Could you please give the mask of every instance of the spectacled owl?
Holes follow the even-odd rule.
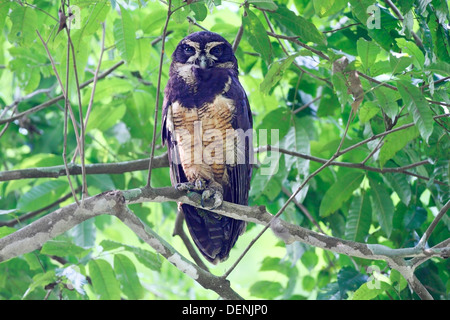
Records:
[[[242,205],[247,205],[252,171],[253,150],[252,145],[252,116],[247,96],[238,78],[238,63],[230,43],[221,36],[212,32],[203,31],[193,33],[181,40],[173,53],[168,82],[164,92],[162,123],[162,140],[168,149],[171,182],[177,189],[193,191],[201,193],[202,209],[180,203],[179,208],[184,214],[186,223],[195,244],[206,259],[214,264],[226,260],[237,239],[245,230],[246,226],[245,222],[220,215],[208,210],[216,208],[221,205],[223,200]]]

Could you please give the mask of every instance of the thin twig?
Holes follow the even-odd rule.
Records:
[[[148,174],[147,183],[146,187],[151,187],[151,180],[152,166],[154,155],[156,140],[156,132],[158,120],[159,103],[161,91],[161,80],[162,70],[165,52],[165,43],[168,25],[172,14],[172,7],[171,9],[172,0],[168,0],[168,8],[166,20],[164,25],[162,38],[160,58],[156,96],[154,120],[153,133],[150,157]]]
[[[88,106],[85,119],[84,120],[84,128],[86,128],[88,123],[89,118],[92,108],[93,105],[96,88],[96,86],[98,79],[99,70],[101,66],[102,60],[103,55],[105,50],[104,46],[105,38],[105,23],[102,23],[102,35],[101,50],[98,64],[97,65],[95,72],[94,71],[93,85]],[[72,163],[76,157],[79,150],[77,148],[72,159]],[[83,141],[85,141],[85,137],[83,137]]]
[[[319,95],[319,96],[310,101],[297,109],[296,108],[293,112],[293,114],[296,114],[300,112],[305,109],[318,100],[320,100],[322,97],[322,95]]]
[[[354,23],[347,25],[339,28],[326,31],[321,32],[325,34],[328,33],[332,33],[346,29],[352,27],[352,26],[361,25],[361,23]]]
[[[68,166],[66,157],[67,135],[67,113],[69,109],[71,118],[74,128],[77,144],[78,146],[80,142],[79,134],[75,124],[75,118],[69,101],[68,94],[69,62],[69,57],[70,53],[68,48],[67,54],[66,77],[66,85],[65,89],[64,86],[57,70],[55,63],[46,43],[41,36],[37,29],[36,32],[42,43],[44,47],[51,62],[52,67],[61,89],[65,102],[64,127],[64,138],[63,153],[62,155],[67,176],[69,185],[75,202],[79,205],[75,190],[72,183],[68,169]]]
[[[10,117],[6,119],[0,119],[0,125],[6,123],[11,122],[33,113],[37,112],[50,106],[58,102],[59,101],[64,99],[64,93],[43,103],[20,113],[15,116]],[[110,74],[119,67],[126,62],[122,60],[117,63],[102,73],[98,78],[99,80],[104,78]],[[86,87],[93,82],[93,77],[80,85],[80,90]],[[64,86],[60,89],[64,92]]]
[[[6,221],[0,221],[0,227],[5,226],[12,227],[17,224],[21,222],[32,218],[38,215],[67,200],[72,197],[72,191],[61,198],[50,204],[40,209],[30,212],[27,213],[16,218]],[[77,188],[77,193],[80,189],[81,188]]]
[[[279,39],[283,39],[291,41],[304,48],[312,52],[317,55],[326,60],[330,60],[328,56],[322,52],[309,46],[298,40],[298,37],[294,36],[288,36],[277,34],[272,31],[273,32],[267,32],[267,33],[269,36],[274,37],[279,40]]]
[[[242,38],[244,28],[243,27],[243,23],[241,23],[240,28],[239,26],[238,32],[236,36],[232,46],[233,52],[237,52],[236,51]],[[246,13],[244,10],[244,17]]]
[[[70,28],[66,26],[66,33],[68,37],[68,44],[72,52],[72,59],[76,85],[78,102],[80,123],[80,144],[77,146],[80,152],[80,156],[82,171],[82,203],[84,198],[88,195],[87,184],[85,169],[85,127],[83,118],[83,114],[81,98],[81,92],[78,74],[77,68],[75,51],[73,43],[71,39],[70,32]],[[70,8],[70,1],[68,0],[68,5]],[[67,64],[69,64],[69,60],[67,60]],[[76,125],[74,122],[73,126],[75,127]],[[95,83],[95,77],[94,80]]]
[[[425,245],[427,241],[434,229],[438,223],[447,212],[450,208],[450,199],[441,209],[427,229],[424,233],[416,247],[425,248]]]

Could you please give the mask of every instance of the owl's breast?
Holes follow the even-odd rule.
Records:
[[[232,121],[235,111],[235,103],[230,99],[219,93],[211,102],[204,103],[200,108],[185,108],[181,102],[177,102],[172,105],[172,119],[174,127],[173,129],[177,132],[176,137],[184,169],[188,178],[200,176],[208,180],[212,178],[219,183],[227,183],[226,165],[228,160],[234,159],[236,152],[234,138],[235,133],[232,125]]]

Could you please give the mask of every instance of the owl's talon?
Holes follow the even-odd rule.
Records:
[[[222,204],[223,200],[223,196],[221,192],[220,191],[209,188],[202,192],[201,203],[202,207],[213,210],[220,206]],[[212,205],[208,206],[212,201],[214,201]],[[208,207],[205,206],[206,203]]]
[[[180,191],[201,191],[205,190],[206,186],[206,181],[200,178],[198,179],[197,179],[193,182],[187,182],[179,183],[175,185],[175,188]]]
[[[194,189],[194,184],[190,182],[185,182],[183,183],[179,183],[175,185],[175,188],[179,191],[190,191]]]

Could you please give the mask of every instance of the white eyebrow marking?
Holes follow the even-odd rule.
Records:
[[[210,42],[206,44],[205,49],[205,50],[208,54],[210,50],[214,47],[225,43],[223,42],[215,41],[217,42]]]
[[[189,40],[185,40],[184,39],[183,44],[187,44],[195,48],[197,50],[195,51],[200,50],[200,44],[197,42],[196,42]]]

